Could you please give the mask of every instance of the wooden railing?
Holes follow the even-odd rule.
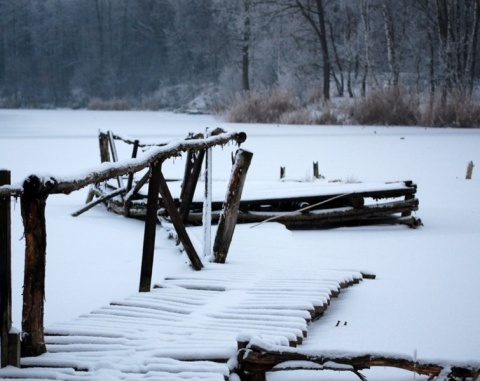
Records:
[[[13,195],[21,199],[21,211],[25,233],[25,271],[23,295],[22,327],[23,337],[21,345],[22,356],[35,356],[45,352],[43,317],[45,293],[46,239],[45,207],[48,197],[53,194],[68,194],[90,185],[132,174],[149,167],[149,190],[139,291],[150,291],[157,218],[158,193],[160,193],[177,232],[195,270],[200,270],[203,266],[189,239],[181,216],[171,196],[161,170],[162,163],[167,159],[178,156],[182,153],[206,150],[212,147],[233,142],[240,144],[246,140],[246,133],[227,132],[218,129],[206,137],[189,138],[157,146],[152,146],[140,157],[121,161],[111,162],[102,148],[103,143],[101,139],[102,164],[74,177],[49,176],[45,177],[32,174],[20,185],[10,186],[8,181],[2,180],[5,184],[0,183],[0,207],[2,214],[9,215],[0,223],[5,233],[1,236],[2,276],[1,290],[2,312],[2,366],[9,364],[8,360],[3,361],[4,354],[11,353],[12,349],[4,351],[3,345],[8,342],[11,325],[11,307],[7,307],[11,301],[10,264],[10,222],[9,217],[10,199]],[[217,231],[217,239],[220,243],[222,262],[226,256],[225,251],[231,237],[231,228]],[[133,190],[131,180],[125,187],[119,180],[119,188],[112,192],[122,194],[126,203]],[[251,153],[239,149],[236,165],[245,165],[244,156],[251,158]],[[229,221],[226,225],[230,226],[236,217],[236,213],[231,206],[224,214]],[[241,171],[246,176],[249,160],[245,168]],[[235,203],[226,203],[227,208],[231,205],[238,205]],[[234,193],[240,197],[242,191]],[[186,176],[185,182],[192,181]]]

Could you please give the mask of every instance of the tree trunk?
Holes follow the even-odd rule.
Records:
[[[320,31],[320,42],[322,51],[323,65],[323,91],[324,99],[328,101],[330,98],[330,63],[328,47],[326,31],[325,22],[325,15],[323,3],[323,0],[316,0],[318,14],[318,18]]]
[[[399,70],[396,55],[395,39],[393,18],[391,10],[387,2],[389,0],[382,0],[382,9],[385,28],[385,32],[387,45],[387,53],[388,61],[390,68],[392,78],[391,83],[392,86],[397,87],[399,80]]]
[[[250,0],[243,0],[244,10],[244,16],[243,35],[242,58],[242,85],[243,91],[250,91],[250,77],[249,73],[250,57],[250,43],[251,31],[250,8]]]

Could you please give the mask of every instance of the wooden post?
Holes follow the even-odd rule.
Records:
[[[236,158],[229,184],[226,198],[220,218],[214,244],[213,250],[216,263],[225,263],[237,220],[239,207],[242,193],[248,169],[252,159],[253,153],[241,149],[237,151]]]
[[[127,185],[126,191],[127,193],[131,190],[133,182],[134,173],[132,171],[129,175]],[[132,153],[132,158],[136,158],[138,150],[139,144],[139,140],[135,140],[134,143],[134,145]]]
[[[318,179],[320,178],[318,166],[318,160],[317,162],[313,162],[313,177]]]
[[[0,316],[0,322],[1,352],[0,367],[4,367],[9,365],[13,366],[20,367],[20,333],[11,333],[12,325],[12,315],[11,264],[11,213],[10,196],[0,198]],[[10,171],[4,170],[0,170],[0,186],[5,185],[10,185],[11,181],[11,176]]]
[[[280,179],[286,178],[285,177],[285,173],[286,171],[285,167],[280,167]]]
[[[180,198],[180,202],[179,211],[181,218],[184,223],[187,223],[191,205],[200,174],[205,154],[205,150],[195,151],[189,149],[187,157],[187,162],[185,166],[185,171]]]
[[[113,162],[117,162],[119,161],[118,156],[116,149],[113,133],[110,130],[108,133],[108,139],[110,146],[110,147],[112,154]],[[117,176],[118,189],[119,188],[124,188],[122,176]],[[121,196],[123,202],[123,197],[121,194]]]
[[[176,206],[174,202],[163,174],[159,170],[159,190],[162,197],[165,208],[170,217],[171,221],[174,226],[180,240],[189,258],[193,268],[200,271],[203,266],[202,262],[198,256],[194,247],[189,237]]]
[[[46,237],[45,209],[50,187],[54,186],[54,182],[47,182],[33,175],[26,179],[23,185],[24,192],[21,198],[21,211],[24,227],[24,234],[26,246],[25,253],[24,287],[23,292],[22,329],[24,333],[22,343],[22,356],[37,356],[46,352],[44,336],[44,312],[46,257],[46,248],[47,244]]]
[[[108,136],[104,133],[100,132],[99,135],[99,139],[100,157],[101,163],[110,161],[109,146],[109,140]]]
[[[474,165],[473,161],[471,161],[468,163],[466,175],[466,179],[470,179],[469,180],[473,177],[472,176]]]
[[[147,212],[146,210],[143,250],[140,281],[139,292],[150,292],[154,255],[155,240],[156,234],[158,202],[159,180],[162,162],[160,161],[155,161],[150,167],[150,179],[148,191]]]

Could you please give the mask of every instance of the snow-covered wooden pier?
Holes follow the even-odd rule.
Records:
[[[236,372],[236,360],[238,343],[253,335],[291,346],[299,346],[308,333],[309,324],[320,317],[334,298],[345,288],[361,281],[363,277],[360,272],[297,268],[285,273],[273,265],[270,270],[261,271],[229,272],[228,265],[211,264],[207,271],[195,272],[181,277],[165,279],[155,285],[151,292],[136,294],[81,316],[74,320],[46,327],[45,334],[47,352],[40,356],[21,358],[22,368],[7,367],[0,370],[0,379],[20,379],[105,380],[109,379],[128,380],[151,379],[172,380],[227,380],[232,372]]]

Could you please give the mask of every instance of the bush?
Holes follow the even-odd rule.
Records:
[[[282,115],[299,109],[294,99],[290,93],[274,89],[263,92],[257,92],[251,91],[237,96],[232,107],[227,110],[227,121],[235,123],[280,123]]]
[[[327,106],[323,111],[318,111],[310,110],[305,108],[297,110],[287,113],[283,114],[280,119],[280,123],[284,124],[305,125],[337,125],[341,124],[341,123],[337,115]]]
[[[90,110],[110,110],[121,111],[130,109],[129,105],[126,99],[118,98],[114,98],[106,100],[99,98],[92,98],[88,104],[87,108]]]
[[[421,123],[424,126],[439,127],[480,127],[480,104],[474,100],[472,96],[456,90],[442,96],[439,94],[431,98],[422,114]]]
[[[397,87],[389,87],[380,89],[373,90],[364,98],[354,104],[350,111],[351,116],[355,122],[365,125],[417,125],[420,117],[418,105],[418,98],[407,93],[404,89]]]

